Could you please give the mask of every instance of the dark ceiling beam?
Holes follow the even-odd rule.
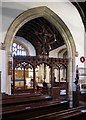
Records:
[[[35,48],[37,43],[35,37],[34,39],[34,35],[32,38],[31,34],[29,37],[27,33],[25,36],[25,33],[23,34],[19,32],[19,33],[16,34],[16,36],[19,36],[24,38],[28,41],[29,41]]]
[[[52,50],[55,49],[60,46],[64,44],[64,41],[62,37],[61,36],[61,35],[55,27],[49,22],[44,18],[42,17],[38,17],[40,18],[36,18],[30,21],[29,21],[22,26],[18,31],[16,35],[19,36],[23,37],[24,38],[32,44],[36,50],[36,53],[39,54],[41,53],[43,46],[44,48],[46,44],[48,50],[49,46],[51,50],[52,48]],[[56,35],[57,41],[55,41],[54,35]],[[46,40],[48,42],[45,42],[45,38]]]
[[[28,32],[33,31],[34,32],[35,31],[34,27],[35,27],[32,23],[32,25],[27,23],[27,24],[22,27],[21,29]]]
[[[37,35],[36,35],[36,32],[39,32],[41,28],[42,29],[42,25],[39,24],[39,23],[36,23],[35,21],[30,24],[31,26],[30,27],[33,29],[33,33],[32,34],[33,34],[33,36],[37,37],[39,39],[40,43],[42,43],[43,39]],[[35,23],[35,24],[34,23]],[[32,27],[33,26],[33,27]],[[29,30],[30,31],[30,30]],[[36,31],[37,30],[37,31]]]
[[[40,27],[38,28],[42,30],[43,22],[36,20],[38,21],[33,21],[34,24],[38,27]]]
[[[37,19],[37,23],[35,20],[34,22],[40,26],[42,29],[42,26],[46,26],[44,27],[48,29],[46,30],[50,33],[55,33],[53,31],[55,30],[50,28],[52,27],[49,27],[53,25],[45,19],[43,18],[39,18],[41,19]]]

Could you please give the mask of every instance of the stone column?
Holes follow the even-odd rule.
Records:
[[[73,92],[75,89],[74,83],[73,83],[75,79],[75,63],[73,59],[71,57],[70,59],[68,69],[68,73],[69,73],[67,77],[68,79],[68,94],[70,101],[70,107],[73,107]]]
[[[8,60],[7,65],[9,61],[11,63],[10,66],[9,70],[10,68],[10,74],[8,70],[7,72],[8,72],[7,78],[8,76],[7,80],[6,84],[7,82],[7,93],[10,94],[11,94],[11,83],[12,71],[13,57],[12,59],[11,53],[9,53],[8,58]],[[8,64],[7,66],[9,67]]]

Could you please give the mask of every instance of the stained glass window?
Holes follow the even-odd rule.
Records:
[[[14,56],[18,55],[22,56],[26,56],[26,49],[22,46],[16,43],[13,43],[12,50],[12,56],[16,55]]]

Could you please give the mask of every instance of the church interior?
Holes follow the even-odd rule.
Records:
[[[82,2],[77,0],[72,2],[70,0],[64,1],[66,0],[62,0],[59,2],[55,1],[51,2],[47,0],[47,2],[42,2],[38,0],[38,2],[21,1],[11,0],[13,1],[8,0],[8,2],[4,0],[4,1],[0,3],[0,7],[1,11],[0,16],[1,25],[0,38],[1,36],[0,43],[0,57],[1,55],[0,62],[0,114],[1,120],[45,120],[70,120],[68,119],[75,120],[86,120],[86,60],[86,55],[85,51],[86,39],[86,1]]]

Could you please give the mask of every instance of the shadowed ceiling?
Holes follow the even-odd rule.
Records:
[[[49,22],[44,18],[42,17],[38,17],[40,18],[36,18],[30,21],[29,21],[20,28],[16,34],[16,36],[19,36],[24,38],[30,42],[35,47],[37,55],[42,53],[44,47],[45,49],[45,50],[47,53],[52,50],[57,48],[65,44],[63,39],[57,29]]]

